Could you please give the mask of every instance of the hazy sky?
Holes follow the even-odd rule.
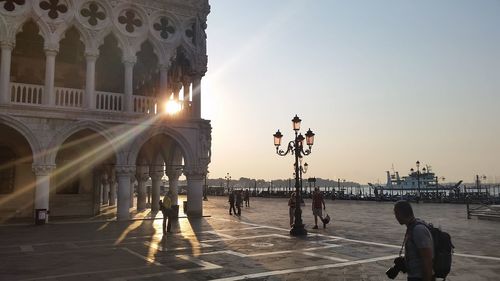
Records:
[[[489,181],[500,180],[500,0],[413,0],[322,1],[318,0],[212,0],[207,32],[209,64],[202,91],[202,117],[212,120],[212,160],[209,178],[224,177],[228,171],[233,178],[246,177],[269,179],[292,177],[293,156],[281,157],[275,154],[272,135],[279,128],[284,135],[284,143],[292,139],[291,119],[296,113],[302,118],[303,134],[309,127],[317,134],[312,154],[304,158],[309,165],[308,177],[339,178],[361,182],[385,182],[385,171],[394,168],[404,174],[415,165],[416,160],[432,166],[433,170],[448,181],[464,180],[471,181],[475,174],[486,175]]]

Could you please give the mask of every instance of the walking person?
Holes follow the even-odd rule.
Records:
[[[405,253],[404,258],[408,281],[432,281],[436,279],[433,276],[434,241],[433,241],[432,236],[425,222],[415,217],[411,206],[408,201],[400,200],[394,204],[394,213],[397,221],[402,225],[406,225],[406,231],[404,241],[404,247]]]
[[[229,213],[231,216],[233,211],[234,212],[236,216],[235,201],[235,196],[234,191],[230,191],[229,193],[229,197],[228,201],[230,206],[229,207]]]
[[[160,205],[160,210],[162,211],[163,217],[163,222],[162,226],[163,230],[163,234],[165,234],[171,230],[171,223],[172,217],[171,219],[172,211],[172,202],[171,198],[172,194],[170,190],[164,197],[162,202],[162,200],[159,201]]]
[[[241,216],[241,212],[242,202],[243,204],[242,199],[242,190],[238,190],[236,193],[236,202],[235,202],[237,210],[238,210],[237,215],[240,216]]]
[[[318,215],[323,224],[323,228],[326,228],[326,223],[323,218],[322,215],[322,210],[325,210],[326,208],[323,196],[324,195],[320,192],[318,187],[315,187],[313,194],[312,210],[314,217],[315,225],[312,229],[318,229],[317,221]]]
[[[294,191],[291,195],[290,199],[288,200],[289,212],[290,223],[290,227],[292,227],[294,223],[294,217],[295,219],[294,213],[295,215],[296,201],[296,194]]]
[[[245,206],[248,207],[250,206],[249,201],[250,199],[249,198],[250,196],[249,191],[247,188],[244,193],[244,196]]]

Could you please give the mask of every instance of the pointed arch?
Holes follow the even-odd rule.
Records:
[[[70,28],[66,29],[59,42],[59,52],[56,58],[55,73],[54,82],[56,87],[83,89],[85,86],[86,74],[85,44],[81,32],[75,26],[71,26]],[[56,105],[60,102],[58,93],[56,91]],[[81,104],[84,102],[80,100],[73,102]]]
[[[173,139],[178,146],[184,158],[186,165],[194,165],[196,161],[195,160],[195,155],[192,149],[188,140],[179,132],[172,128],[162,126],[158,128],[159,127],[152,128],[146,131],[139,136],[131,143],[130,150],[127,157],[127,164],[131,165],[135,165],[138,156],[141,149],[146,142],[152,138],[159,135],[165,135]]]
[[[47,47],[47,45],[51,40],[52,33],[50,32],[50,28],[47,23],[45,23],[42,19],[38,17],[28,16],[18,23],[13,29],[12,39],[15,39],[16,35],[20,32],[22,32],[22,30],[25,24],[30,21],[34,22],[38,27],[39,31],[39,35],[44,39],[44,46]]]
[[[3,124],[12,128],[21,134],[26,140],[30,146],[33,154],[33,162],[44,162],[44,156],[46,155],[41,154],[41,145],[38,140],[38,139],[32,132],[30,128],[20,121],[14,118],[4,114],[0,114],[0,124]]]
[[[122,155],[117,152],[119,151],[114,142],[115,136],[109,131],[107,127],[100,123],[95,121],[85,120],[74,123],[71,123],[61,130],[53,137],[48,146],[49,150],[47,157],[49,163],[55,163],[56,156],[59,149],[69,137],[78,132],[87,129],[93,131],[104,138],[110,146],[117,162],[120,161],[120,155]]]
[[[76,29],[79,33],[81,38],[82,43],[84,44],[85,48],[86,51],[95,49],[95,46],[94,46],[92,37],[86,28],[81,25],[76,19],[73,19],[68,25],[63,28],[56,30],[55,34],[54,35],[58,40],[59,43],[66,37],[67,31],[72,29],[72,28]]]

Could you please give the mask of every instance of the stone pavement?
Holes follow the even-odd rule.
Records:
[[[173,227],[173,233],[163,236],[161,232],[161,219],[141,219],[124,222],[100,221],[55,221],[43,226],[23,225],[0,226],[0,280],[241,280],[388,280],[384,273],[398,253],[405,229],[394,220],[391,203],[342,201],[327,201],[327,211],[334,220],[324,229],[312,230],[311,200],[306,200],[303,217],[310,234],[305,238],[289,237],[287,199],[251,198],[251,207],[244,209],[241,217],[228,215],[226,197],[209,197],[209,201],[205,202],[204,213],[211,216],[198,219],[181,218]],[[416,215],[443,228],[450,233],[456,248],[452,272],[447,280],[500,280],[500,223],[493,221],[467,220],[464,205],[430,204],[414,205]],[[400,274],[396,280],[405,280],[405,275]]]

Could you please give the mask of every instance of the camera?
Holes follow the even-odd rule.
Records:
[[[394,266],[393,266],[386,271],[386,273],[387,277],[391,279],[395,279],[399,273],[400,271],[404,273],[406,273],[406,266],[404,257],[401,257],[401,256],[394,259]]]

